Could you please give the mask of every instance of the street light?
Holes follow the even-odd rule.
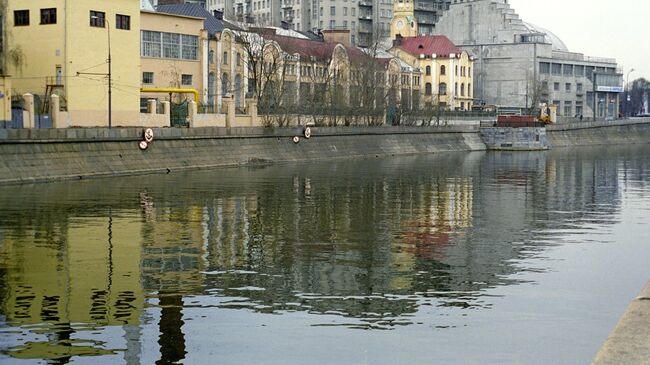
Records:
[[[625,86],[626,90],[625,109],[625,114],[626,116],[630,116],[629,107],[630,98],[629,91],[629,74],[636,70],[633,68],[631,68],[628,72],[626,76],[626,81]]]
[[[108,40],[108,61],[107,59],[108,67],[108,71],[107,75],[108,79],[108,128],[110,129],[112,126],[112,81],[111,58],[111,50],[110,29],[110,25],[108,19],[92,15],[90,19],[103,20],[106,24],[107,28]]]

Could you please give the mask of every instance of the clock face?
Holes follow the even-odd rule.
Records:
[[[402,20],[398,20],[396,24],[397,29],[400,30],[403,28],[404,24]]]

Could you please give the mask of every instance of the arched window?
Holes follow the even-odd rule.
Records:
[[[210,72],[208,78],[208,104],[210,105],[214,105],[214,98],[216,91],[216,83],[215,76],[214,72]]]
[[[463,82],[461,85],[461,96],[465,96],[465,85]]]
[[[229,77],[227,73],[223,73],[222,78],[222,95],[224,95],[228,94],[229,90]]]
[[[241,107],[241,77],[238,73],[235,77],[234,93],[235,95],[235,103],[236,107]]]
[[[447,84],[445,83],[440,83],[439,86],[439,94],[442,95],[446,95],[447,93]]]
[[[228,52],[223,52],[223,55],[222,62],[225,66],[226,65],[228,64]]]
[[[425,95],[432,95],[432,84],[430,83],[426,83],[425,86]]]
[[[446,69],[445,65],[441,65],[440,72],[441,75],[446,75]]]
[[[426,74],[427,76],[431,75],[431,66],[426,66]]]

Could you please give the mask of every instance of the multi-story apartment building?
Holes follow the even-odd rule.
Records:
[[[414,0],[414,13],[418,26],[419,35],[434,34],[435,32],[435,25],[445,10],[448,10],[452,0]]]

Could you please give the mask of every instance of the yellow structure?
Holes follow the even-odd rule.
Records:
[[[49,94],[60,94],[62,107],[66,110],[62,126],[89,126],[108,125],[108,57],[110,48],[112,79],[112,125],[136,125],[139,121],[139,85],[140,65],[137,51],[140,44],[140,3],[132,0],[86,0],[82,1],[60,0],[7,0],[6,41],[9,55],[8,73],[12,75],[14,88],[17,94],[31,93],[37,96],[37,111],[48,112]]]
[[[139,47],[141,60],[141,83],[137,85],[144,90],[141,96],[140,106],[142,111],[146,106],[146,100],[160,98],[160,94],[149,93],[145,90],[154,88],[163,89],[190,89],[195,91],[188,94],[174,93],[174,100],[179,101],[191,95],[197,103],[206,102],[199,94],[205,87],[203,79],[204,70],[207,69],[207,33],[204,29],[204,19],[200,18],[159,12],[141,11],[141,43]]]
[[[10,78],[6,76],[0,75],[0,123],[9,123],[11,120],[11,93],[12,87]]]
[[[66,326],[82,327],[119,326],[125,329],[140,326],[140,316],[144,307],[144,296],[141,280],[141,233],[144,223],[130,218],[74,217],[74,223],[57,221],[46,227],[37,227],[27,230],[23,236],[8,238],[0,241],[0,266],[8,269],[5,279],[5,296],[0,309],[7,321],[17,326],[39,325],[41,329],[49,329],[57,325],[61,333]],[[86,345],[68,346],[50,335],[14,348],[7,352],[11,357],[29,359],[50,359],[80,353],[97,355],[119,350],[96,346],[90,340]],[[35,244],[33,238],[47,234],[47,243]],[[85,339],[83,330],[75,334],[80,339]]]
[[[393,8],[393,18],[390,25],[391,33],[391,39],[395,39],[397,35],[404,37],[409,37],[416,36],[418,33],[417,22],[414,15],[414,5],[413,0],[395,0]]]
[[[447,37],[438,35],[437,36],[427,35],[426,36],[404,37],[397,36],[392,48],[388,51],[410,65],[423,71],[424,99],[425,106],[440,106],[454,110],[471,110],[473,103],[473,58],[466,52],[455,46]]]

